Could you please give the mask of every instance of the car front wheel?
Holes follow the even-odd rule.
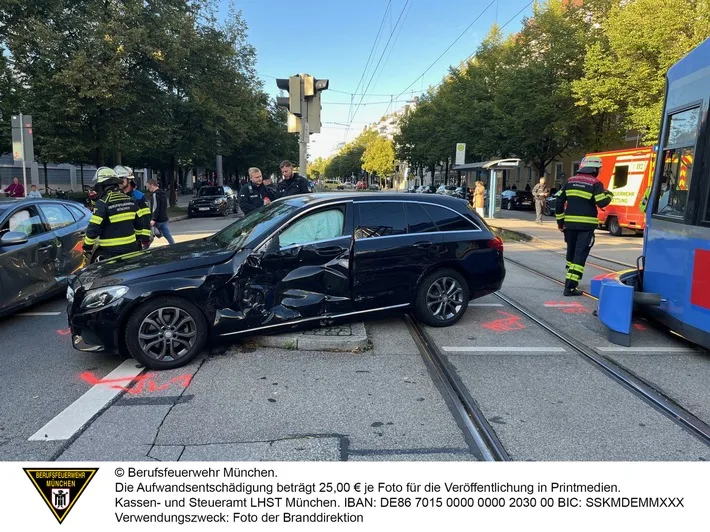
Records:
[[[162,297],[145,302],[133,312],[125,327],[125,340],[129,353],[137,360],[150,369],[173,369],[186,364],[196,357],[205,345],[208,335],[207,321],[201,311],[193,304],[180,298]]]
[[[432,273],[425,277],[417,291],[415,305],[415,311],[417,318],[428,325],[436,327],[448,326],[457,322],[465,312],[469,301],[469,292],[467,284],[463,277],[456,271],[449,269],[444,269]]]

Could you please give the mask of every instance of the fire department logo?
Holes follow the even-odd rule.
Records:
[[[61,524],[99,468],[89,469],[72,468],[64,469],[38,469],[24,468],[24,470],[57,520]]]

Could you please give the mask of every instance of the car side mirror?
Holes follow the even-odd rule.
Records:
[[[6,246],[23,244],[28,241],[28,237],[25,233],[17,231],[11,231],[4,234],[0,239],[0,245]]]
[[[279,235],[273,235],[266,244],[264,248],[264,257],[277,254],[280,250],[280,246]]]

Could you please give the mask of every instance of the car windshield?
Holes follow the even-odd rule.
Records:
[[[274,229],[286,220],[302,204],[298,202],[275,202],[256,210],[209,238],[213,242],[220,246],[235,250],[252,247],[257,239]]]
[[[198,196],[213,196],[222,195],[223,193],[221,187],[203,187],[198,191]]]

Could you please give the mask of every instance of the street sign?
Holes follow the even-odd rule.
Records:
[[[25,161],[32,162],[34,159],[33,140],[32,121],[31,115],[17,115],[11,117],[12,129],[13,153],[13,159],[16,161]],[[21,148],[24,143],[24,150]]]
[[[465,164],[465,160],[466,144],[464,143],[456,143],[456,150],[455,165],[461,165]]]

